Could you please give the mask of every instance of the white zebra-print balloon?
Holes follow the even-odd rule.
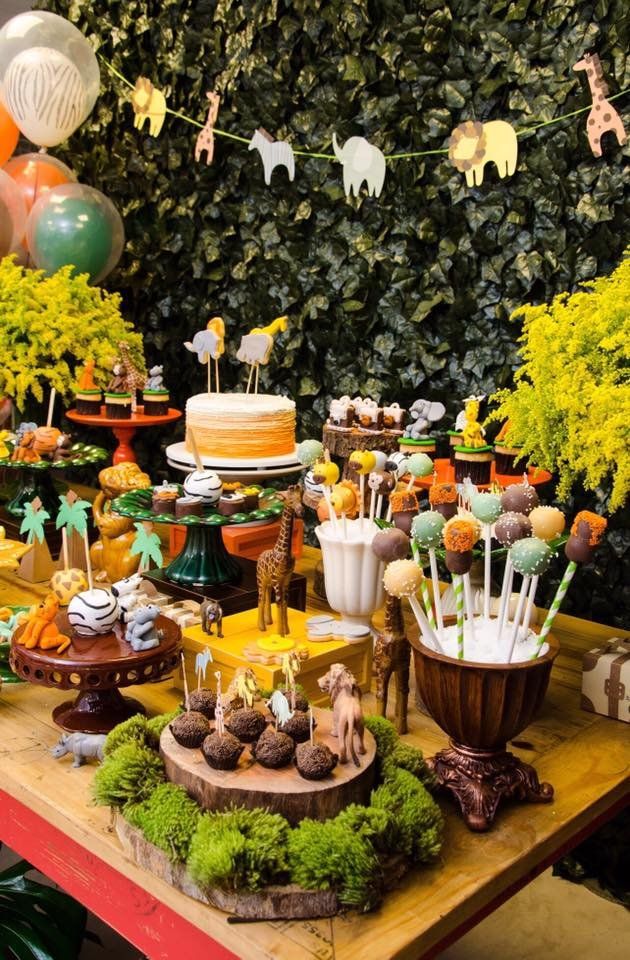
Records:
[[[63,54],[51,48],[34,47],[15,56],[6,70],[3,81],[2,98],[6,108],[21,131],[28,139],[39,146],[53,147],[67,139],[85,119],[91,108],[88,102],[82,77],[76,66]]]
[[[74,631],[79,635],[88,636],[110,632],[121,615],[120,607],[117,600],[110,591],[102,588],[94,588],[82,592],[73,597],[67,609],[68,619]]]

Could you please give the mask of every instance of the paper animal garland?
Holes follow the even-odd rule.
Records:
[[[132,107],[135,115],[134,120],[134,127],[138,130],[142,130],[146,120],[149,119],[149,132],[151,136],[157,137],[161,131],[164,122],[166,111],[166,101],[162,92],[154,87],[151,81],[144,77],[139,77],[131,96]]]
[[[212,163],[214,151],[214,126],[218,117],[220,101],[220,96],[214,92],[206,92],[206,96],[209,102],[209,107],[206,121],[204,126],[197,138],[195,146],[195,160],[199,162],[202,152],[206,151],[206,166]]]
[[[575,72],[585,70],[592,98],[592,107],[587,119],[587,134],[593,154],[597,157],[602,157],[602,149],[601,140],[604,133],[615,132],[619,146],[625,144],[627,137],[622,120],[616,110],[606,98],[609,91],[604,78],[600,60],[597,54],[587,54],[572,67]]]
[[[467,186],[480,186],[483,181],[485,163],[494,162],[500,177],[512,176],[515,171],[518,153],[518,144],[515,130],[508,122],[498,120],[483,124],[477,121],[467,121],[459,125],[453,130],[449,142],[449,159],[458,170],[465,173]]]
[[[253,135],[248,147],[250,151],[256,149],[259,153],[263,164],[265,184],[269,185],[271,181],[271,175],[275,166],[285,166],[288,172],[289,180],[293,182],[295,174],[295,166],[293,150],[289,144],[283,141],[274,141],[270,134],[262,128],[258,128]]]
[[[351,137],[345,143],[342,149],[339,145],[335,133],[333,132],[333,147],[336,157],[343,165],[343,177],[344,191],[348,197],[354,189],[354,194],[358,196],[361,185],[365,181],[367,185],[369,195],[380,196],[385,178],[385,158],[382,152],[362,137]]]

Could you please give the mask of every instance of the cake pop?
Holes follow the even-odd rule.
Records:
[[[411,526],[411,535],[417,542],[419,546],[425,549],[434,549],[440,545],[442,537],[442,533],[445,523],[444,517],[436,511],[425,511],[417,515],[414,519]]]
[[[472,495],[470,502],[471,511],[476,519],[485,524],[491,524],[495,522],[502,512],[501,498],[495,494],[487,492],[480,492]]]
[[[380,531],[375,535],[372,541],[372,549],[377,558],[387,563],[402,559],[407,558],[409,553],[409,540],[403,531],[395,527]]]
[[[533,508],[528,517],[532,527],[532,534],[537,537],[546,542],[553,540],[562,534],[566,523],[564,514],[558,508],[551,506],[538,506]]]
[[[206,505],[213,506],[219,503],[223,489],[223,485],[217,473],[210,470],[194,470],[185,477],[183,485],[185,493],[191,496],[201,497]]]
[[[417,498],[415,492],[402,489],[402,491],[395,491],[391,493],[389,498],[391,514],[394,526],[401,530],[408,535],[410,534],[411,526],[413,519],[417,516],[419,507]]]
[[[432,459],[425,453],[419,452],[413,454],[408,458],[407,465],[407,469],[411,476],[408,485],[408,489],[412,488],[415,478],[425,477],[431,475],[434,471],[434,465]]]
[[[507,488],[501,496],[501,506],[505,512],[515,512],[529,515],[532,509],[539,505],[539,499],[535,489],[531,484],[524,482],[525,483],[512,485]]]
[[[298,461],[308,467],[310,467],[323,457],[324,451],[322,443],[315,439],[310,438],[301,442],[297,448],[297,457]]]
[[[509,547],[517,541],[530,535],[532,531],[532,526],[527,516],[521,513],[509,512],[501,515],[497,520],[495,524],[495,537],[503,547]]]
[[[413,560],[405,559],[392,561],[386,568],[383,580],[386,591],[393,596],[400,598],[407,597],[423,636],[436,650],[442,650],[438,637],[429,622],[415,594],[422,588],[423,574],[421,570]]]
[[[599,545],[606,529],[607,525],[606,519],[590,511],[580,511],[575,517],[571,529],[569,538],[565,546],[565,554],[568,560],[575,563],[585,563],[590,562],[596,549]]]
[[[539,576],[547,570],[552,558],[552,551],[543,540],[534,536],[518,540],[510,549],[510,559],[515,571],[524,576]]]
[[[445,482],[441,483],[433,483],[429,489],[429,502],[432,509],[438,512],[447,520],[453,518],[457,513],[457,488],[455,484],[450,482]]]
[[[454,518],[445,525],[443,534],[445,550],[445,563],[450,572],[461,575],[469,572],[472,564],[473,556],[472,552],[475,541],[475,530],[471,523],[464,519]]]

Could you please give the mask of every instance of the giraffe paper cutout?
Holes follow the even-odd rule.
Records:
[[[209,103],[208,113],[205,125],[198,135],[195,146],[195,160],[199,161],[203,151],[206,151],[206,166],[212,163],[214,151],[214,128],[218,116],[220,101],[220,96],[215,92],[208,92],[205,93]]]
[[[627,139],[623,123],[618,113],[606,98],[609,91],[603,76],[602,66],[598,55],[586,53],[582,60],[575,63],[573,67],[574,72],[585,70],[592,98],[592,107],[587,120],[587,134],[592,152],[597,157],[602,157],[602,135],[608,132],[614,132],[619,145],[624,145]]]

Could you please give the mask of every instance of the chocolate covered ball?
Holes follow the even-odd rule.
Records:
[[[414,561],[409,559],[401,559],[391,562],[386,568],[383,579],[385,590],[393,596],[400,598],[406,596],[414,595],[420,588],[423,577],[423,573]]]
[[[579,511],[572,524],[570,536],[565,546],[565,556],[571,561],[577,563],[585,563],[590,561],[605,532],[607,525],[606,519],[590,511]]]
[[[310,738],[310,718],[308,714],[296,709],[289,720],[280,727],[280,731],[291,737],[295,743],[300,743],[304,742]],[[317,726],[315,719],[313,719],[313,728]]]
[[[450,573],[461,575],[468,573],[471,568],[473,560],[473,551],[459,551],[445,550],[445,564]]]
[[[242,708],[231,711],[225,723],[227,730],[244,743],[250,743],[256,740],[262,733],[267,725],[263,714],[252,708]]]
[[[201,746],[201,751],[206,761],[211,768],[222,770],[232,770],[236,768],[244,747],[240,741],[230,733],[226,731],[221,736],[216,730],[205,738]]]
[[[539,499],[534,487],[528,483],[510,485],[501,496],[501,503],[502,509],[506,512],[514,512],[529,515],[532,509],[539,505]]]
[[[301,743],[295,749],[295,764],[301,776],[308,780],[320,780],[329,775],[337,764],[338,760],[338,755],[332,752],[328,746],[322,743]]]
[[[372,544],[372,549],[377,558],[387,563],[408,557],[409,551],[409,538],[403,531],[395,527],[380,531],[375,535]]]
[[[216,694],[212,691],[207,689],[193,690],[189,695],[189,702],[190,710],[200,713],[210,720],[214,719],[216,704]]]
[[[516,572],[525,576],[538,576],[544,573],[548,568],[552,558],[552,552],[549,546],[542,540],[536,537],[528,537],[517,541],[510,549],[509,555],[513,567]]]
[[[210,727],[208,719],[202,713],[190,710],[184,713],[175,718],[169,726],[170,731],[177,743],[186,748],[192,749],[200,747],[204,740],[210,732]]]
[[[514,512],[509,512],[500,516],[496,522],[495,527],[495,537],[502,546],[507,547],[511,547],[516,541],[531,535],[532,527],[528,517],[523,514]]]
[[[287,734],[269,727],[261,735],[251,749],[253,755],[259,764],[267,768],[276,769],[286,766],[290,763],[293,757],[295,747],[294,740]]]

